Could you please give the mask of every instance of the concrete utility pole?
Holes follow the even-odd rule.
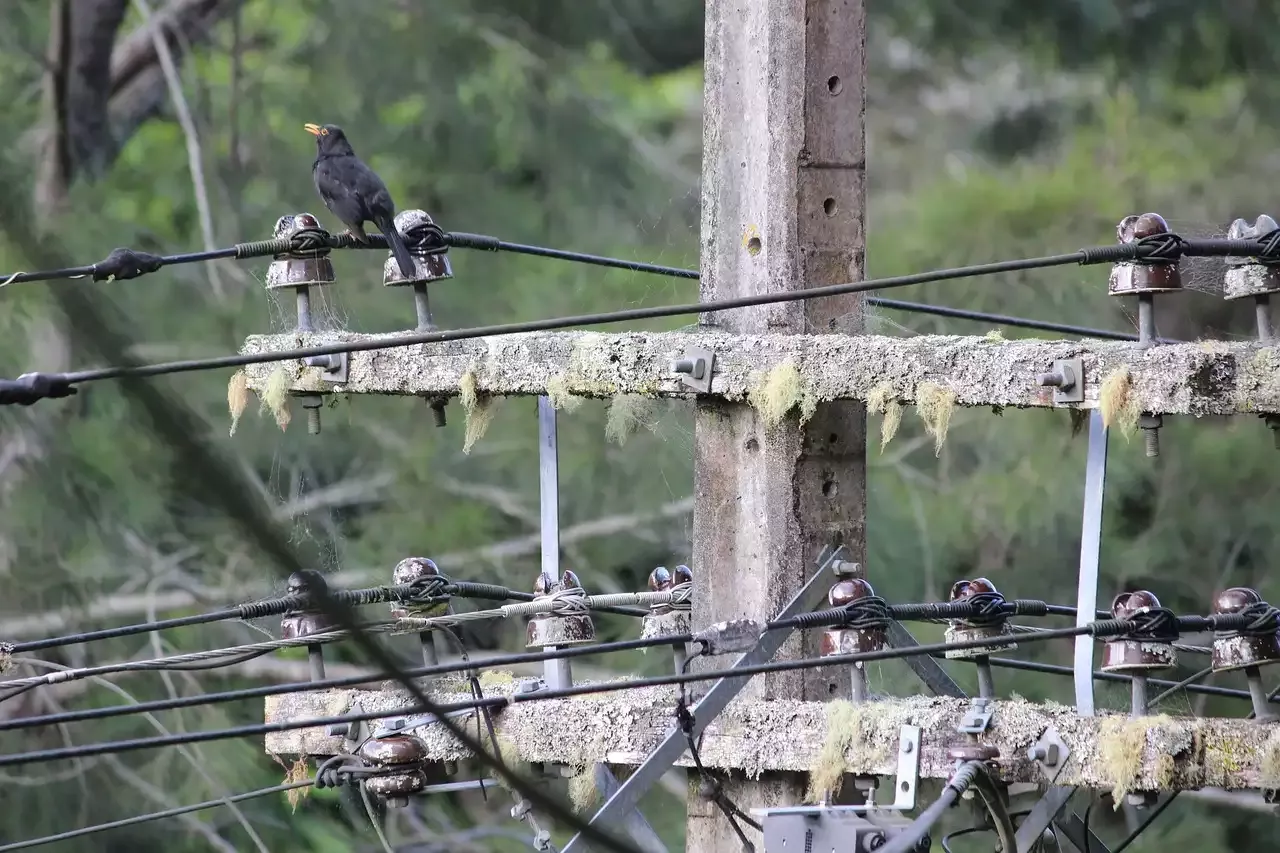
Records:
[[[701,287],[701,301],[807,288],[862,279],[865,241],[865,9],[863,0],[709,0],[706,11]],[[850,400],[821,404],[803,426],[793,414],[771,429],[749,405],[709,399],[697,404],[693,549],[695,629],[730,618],[768,619],[803,584],[824,544],[843,540],[847,559],[863,563],[865,548],[865,405]],[[703,316],[702,325],[732,334],[859,333],[862,326],[862,297],[852,296],[765,306]],[[833,669],[768,675],[751,680],[742,695],[758,699],[824,699],[848,696],[848,675]],[[690,794],[687,853],[717,853],[738,849],[741,843],[718,809],[694,793]],[[766,774],[756,782],[735,775],[724,788],[740,808],[799,803],[805,782],[800,774]],[[776,658],[817,655],[816,635],[807,649],[793,637]]]

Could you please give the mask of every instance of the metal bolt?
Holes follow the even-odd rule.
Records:
[[[1056,387],[1062,389],[1068,389],[1073,387],[1076,383],[1074,372],[1069,368],[1063,368],[1062,370],[1054,371],[1037,375],[1037,384],[1042,387]]]
[[[328,355],[308,356],[303,359],[304,363],[309,367],[318,367],[327,370],[333,370],[341,366],[341,357],[334,354],[326,354]]]
[[[841,578],[862,576],[862,569],[860,563],[840,560],[836,560],[832,566],[832,570],[834,574]]]
[[[876,832],[867,836],[865,842],[865,849],[868,851],[873,851],[878,849],[886,844],[886,839],[883,833]]]
[[[681,358],[671,362],[671,371],[677,373],[687,374],[691,376],[695,379],[701,379],[705,376],[706,362],[704,358]]]
[[[1153,415],[1145,414],[1140,416],[1138,423],[1139,428],[1143,430],[1144,436],[1145,455],[1149,458],[1159,457],[1159,441],[1158,432],[1162,425],[1162,415],[1157,414]]]
[[[392,808],[404,808],[408,806],[409,802],[408,797],[389,797],[387,800],[387,805]]]
[[[446,412],[445,410],[447,399],[442,397],[427,400],[432,412],[434,423],[437,428],[442,428],[447,426]]]
[[[1154,804],[1158,796],[1153,792],[1145,791],[1143,792],[1133,792],[1127,793],[1124,799],[1126,804],[1138,809],[1144,809]]]
[[[317,435],[321,433],[321,428],[320,409],[323,404],[323,400],[321,396],[317,394],[310,394],[306,395],[301,395],[301,402],[307,413],[307,427],[309,435]]]
[[[1050,744],[1046,745],[1038,744],[1028,748],[1026,755],[1029,760],[1042,762],[1047,765],[1052,766],[1058,764],[1059,750],[1057,744]]]

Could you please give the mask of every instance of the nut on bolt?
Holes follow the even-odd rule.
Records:
[[[323,406],[323,397],[318,394],[299,394],[298,398],[306,412],[308,434],[317,435],[321,433],[321,420],[320,411]]]

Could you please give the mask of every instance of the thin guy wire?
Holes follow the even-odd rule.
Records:
[[[70,669],[46,675],[0,681],[0,688],[21,688],[57,684],[89,677],[125,672],[169,670],[183,668],[189,665],[216,662],[228,657],[249,659],[282,649],[326,644],[353,637],[355,632],[350,629],[337,629],[293,638],[270,640],[219,649],[205,650],[138,661],[128,661]],[[398,621],[361,624],[360,630],[369,633],[393,633],[399,625]]]
[[[314,779],[278,785],[227,797],[128,818],[33,839],[21,841],[0,846],[0,853],[26,849],[47,844],[74,839],[97,833],[211,809],[230,803],[238,803],[314,785]]]

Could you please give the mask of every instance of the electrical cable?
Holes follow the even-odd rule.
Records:
[[[74,839],[98,833],[211,809],[231,803],[238,803],[313,786],[315,781],[311,779],[273,786],[222,798],[123,819],[38,838],[0,845],[0,853],[26,849],[52,843]]]
[[[1072,253],[983,264],[785,292],[760,294],[689,304],[640,308],[451,330],[382,335],[362,340],[260,353],[243,353],[211,358],[126,366],[122,365],[60,373],[34,373],[0,383],[0,403],[28,404],[40,398],[71,394],[77,384],[127,377],[146,377],[308,358],[312,357],[505,335],[723,311],[745,307],[805,300],[940,281],[1073,264],[1096,263],[1136,256],[1139,243],[1080,250]]]
[[[1157,687],[1177,687],[1189,693],[1250,701],[1251,697],[1247,690],[1229,688],[1210,685],[1188,684],[1184,685],[1170,680],[1150,678],[1147,684]],[[1074,676],[1073,667],[1025,660],[991,657],[988,662],[993,666],[1009,669],[1063,676]],[[1132,676],[1119,673],[1093,671],[1093,680],[1120,683],[1128,683],[1132,681]],[[1280,697],[1280,688],[1269,696],[1269,701],[1274,702]],[[942,657],[938,653],[932,657]]]
[[[22,654],[57,647],[232,620],[247,620],[287,614],[304,606],[306,601],[300,596],[283,596],[189,616],[154,621],[11,644],[8,650],[13,654]],[[451,597],[530,602],[537,598],[532,594],[490,584],[452,581],[443,575],[438,575],[446,582],[440,587],[439,597]],[[375,604],[406,600],[413,585],[386,586],[333,591],[331,594],[352,604]],[[650,612],[642,608],[619,606],[593,607],[588,600],[587,609],[640,618]]]
[[[174,697],[133,704],[61,712],[47,715],[0,720],[0,731],[107,718],[138,713],[170,710],[323,689],[346,688],[383,680],[383,673],[263,686],[184,697]],[[695,642],[695,634],[685,634],[636,639],[561,648],[550,651],[517,653],[492,657],[485,661],[486,667],[510,666]],[[893,605],[886,610],[906,615],[944,612],[957,616],[971,615],[975,609],[967,602]],[[837,624],[833,616],[843,615],[848,620],[848,609],[833,608],[804,615],[811,618],[806,622],[797,623],[796,619],[774,620],[763,626],[769,630]],[[215,651],[225,655],[242,649],[261,650],[262,655],[279,647],[292,647],[330,641],[330,633],[284,641],[270,641]],[[466,660],[459,664],[439,664],[405,670],[407,676],[417,678],[466,672],[474,666]],[[156,659],[99,666],[151,670],[163,662],[169,670],[173,661],[207,657],[215,652],[202,652]],[[18,690],[13,695],[53,681],[43,677],[0,682],[0,687],[18,685]],[[98,667],[89,667],[79,676],[63,675],[60,680],[106,674]],[[1016,610],[1019,605],[1041,605],[1041,602],[1013,601],[1005,603]],[[1045,609],[1057,609],[1059,605],[1046,605]],[[66,670],[75,674],[82,670]],[[9,697],[0,695],[0,702]]]
[[[919,814],[909,826],[880,847],[877,853],[907,853],[914,850],[929,833],[945,811],[953,805],[965,791],[971,787],[979,774],[987,774],[984,765],[978,761],[969,761],[960,765],[945,785],[939,797]],[[1006,851],[1016,851],[1016,847],[1005,847]]]
[[[1012,635],[836,655],[824,657],[769,662],[720,670],[654,676],[487,697],[481,700],[429,705],[414,697],[415,703],[396,712],[380,711],[254,724],[233,728],[48,749],[22,753],[0,755],[0,767],[25,765],[39,762],[131,751],[187,743],[196,743],[302,729],[369,721],[397,715],[425,713],[435,715],[440,723],[459,730],[447,714],[489,707],[494,710],[533,701],[543,701],[729,678],[887,660],[1034,641],[1067,638],[1084,635],[1109,636],[1132,631],[1132,623],[1119,620],[1105,620],[1085,625],[1056,629],[1033,635]],[[399,671],[405,680],[412,680],[407,671]],[[672,645],[672,637],[663,637],[664,644]],[[321,682],[311,682],[313,689]]]

